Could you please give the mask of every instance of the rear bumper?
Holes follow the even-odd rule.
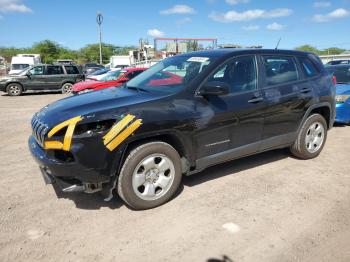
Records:
[[[337,103],[336,106],[336,115],[335,122],[338,123],[346,124],[350,123],[350,104],[347,102],[343,103]]]
[[[100,184],[109,182],[112,178],[109,176],[101,174],[101,170],[97,168],[89,168],[84,166],[78,162],[67,162],[61,161],[56,158],[52,156],[46,151],[38,144],[33,136],[29,136],[28,145],[31,153],[35,160],[38,164],[44,179],[47,184],[51,184],[56,183],[61,189],[66,188],[73,185],[79,185],[83,186],[87,184]]]

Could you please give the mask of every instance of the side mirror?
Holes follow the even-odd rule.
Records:
[[[31,75],[30,71],[27,71],[25,75],[29,78],[31,78],[31,77],[32,73]]]
[[[227,95],[229,92],[229,85],[223,82],[217,81],[211,81],[213,82],[208,82],[201,88],[197,94],[203,96],[210,95],[214,96],[218,96]]]

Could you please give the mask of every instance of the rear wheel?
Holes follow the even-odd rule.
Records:
[[[123,200],[131,207],[139,210],[156,207],[165,203],[174,195],[181,181],[182,174],[180,157],[178,153],[173,147],[166,143],[162,142],[150,142],[137,147],[131,151],[124,163],[118,179],[118,193]]]
[[[9,96],[19,96],[23,93],[23,89],[21,85],[16,83],[11,83],[7,86],[6,91],[7,92]]]
[[[73,84],[71,83],[67,83],[63,84],[61,90],[63,95],[64,94],[68,94],[72,93],[72,88]]]
[[[292,154],[297,157],[303,159],[309,159],[317,157],[321,152],[323,148],[327,138],[327,125],[326,121],[322,115],[318,114],[314,114],[309,116],[303,125],[299,132],[297,140],[293,144],[290,149]]]

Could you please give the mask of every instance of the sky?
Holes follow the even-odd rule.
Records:
[[[305,44],[310,44],[322,50],[333,45],[350,50],[350,0],[200,0],[185,1],[177,0],[149,0],[145,1],[127,0],[0,0],[0,46],[29,47],[35,42],[46,39],[50,39],[68,48],[77,49],[89,44],[98,42],[98,33],[96,21],[96,12],[102,12],[104,19],[102,25],[102,37],[104,42],[116,45],[137,45],[140,38],[146,38],[153,44],[153,37],[179,37],[218,38],[218,44],[237,44],[245,46],[261,45],[265,48],[274,48],[281,37],[280,48],[290,49]]]

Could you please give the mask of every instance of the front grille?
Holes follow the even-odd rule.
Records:
[[[35,138],[38,144],[43,147],[44,146],[44,142],[45,134],[46,136],[48,130],[48,126],[44,123],[39,120],[36,116],[34,116],[31,122],[32,129],[33,135]]]

